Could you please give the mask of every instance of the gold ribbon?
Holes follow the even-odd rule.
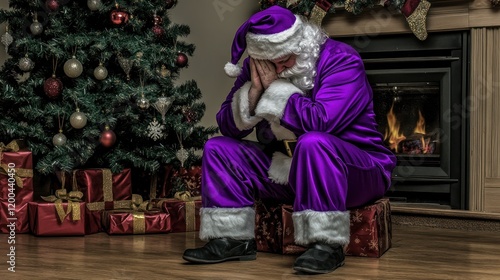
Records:
[[[133,215],[133,234],[144,234],[145,232],[146,223],[145,222],[145,213],[143,212],[135,212],[134,210]]]
[[[150,194],[149,198],[152,199],[156,199],[157,187],[158,176],[157,174],[153,174],[151,178],[150,189]]]
[[[72,191],[67,194],[66,189],[61,189],[57,190],[55,195],[45,196],[40,197],[45,201],[54,203],[55,205],[56,212],[61,223],[63,223],[67,215],[72,214],[71,218],[74,222],[80,220],[81,215],[80,208],[80,202],[83,196],[83,193],[79,191]],[[63,201],[66,201],[68,206],[65,212],[63,206]]]
[[[97,202],[92,202],[86,203],[88,209],[92,211],[105,210],[106,202],[113,202],[113,209],[131,209],[131,200],[127,200],[113,201],[112,180],[112,173],[110,169],[101,169],[103,178],[103,201]],[[72,190],[78,190],[78,186],[76,178],[76,173],[80,170],[73,170],[73,183]]]
[[[8,144],[6,145],[2,142],[0,142],[0,174],[7,175],[11,175],[12,173],[13,172],[8,173],[9,168],[7,164],[1,162],[3,158],[3,153],[6,152],[18,152],[20,149],[20,145],[17,140],[13,140]],[[33,177],[33,169],[15,168],[14,169],[13,177],[14,176],[16,183],[16,184],[19,188],[23,188],[23,183],[22,178],[31,177]]]
[[[198,196],[192,197],[189,191],[183,191],[182,192],[178,192],[174,194],[174,198],[178,200],[184,201],[185,203],[186,231],[195,231],[196,229],[196,215],[195,201],[197,201],[201,200],[201,196]]]

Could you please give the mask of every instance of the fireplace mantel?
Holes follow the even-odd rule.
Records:
[[[493,8],[490,0],[429,0],[431,6],[427,16],[426,28],[428,32],[459,30],[464,30],[476,27],[485,27],[500,26],[500,8]],[[399,11],[391,11],[380,6],[376,8],[364,11],[362,14],[354,15],[342,9],[338,9],[335,13],[329,14],[324,18],[322,25],[329,35],[333,37],[368,35],[373,36],[384,34],[394,34],[411,33],[405,18]]]

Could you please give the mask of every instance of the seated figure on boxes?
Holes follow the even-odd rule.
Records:
[[[256,199],[292,202],[295,243],[309,248],[295,260],[293,269],[307,273],[328,273],[343,265],[345,256],[343,248],[349,241],[350,225],[348,208],[361,206],[382,197],[390,186],[391,174],[396,162],[395,156],[384,145],[381,134],[377,130],[372,100],[372,93],[361,58],[353,48],[330,38],[317,26],[279,6],[272,6],[253,15],[238,29],[233,42],[231,62],[225,65],[226,74],[237,78],[232,89],[218,112],[217,119],[222,135],[208,140],[204,149],[202,167],[202,198],[200,238],[209,242],[201,248],[187,249],[182,258],[197,263],[215,263],[232,259],[251,260],[256,258],[254,203]],[[241,67],[236,65],[246,49],[249,55]],[[255,129],[258,142],[245,138]]]

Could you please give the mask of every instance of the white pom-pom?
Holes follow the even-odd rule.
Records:
[[[231,62],[227,62],[224,68],[226,74],[230,77],[237,77],[241,74],[242,70],[240,66],[231,63]]]

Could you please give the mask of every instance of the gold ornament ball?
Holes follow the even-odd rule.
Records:
[[[73,57],[65,62],[64,67],[64,71],[67,76],[71,78],[75,78],[79,77],[82,73],[83,71],[83,67],[81,63],[73,56]]]
[[[62,146],[66,144],[67,140],[66,136],[62,133],[61,132],[53,136],[53,138],[52,141],[55,146]]]
[[[137,100],[137,106],[141,109],[145,110],[149,108],[150,104],[149,100],[147,99],[143,96]]]
[[[95,68],[94,71],[94,75],[96,79],[100,80],[104,80],[108,75],[108,70],[101,64]]]
[[[77,109],[70,117],[70,123],[72,127],[76,129],[80,129],[84,127],[87,123],[87,118],[85,114]]]

